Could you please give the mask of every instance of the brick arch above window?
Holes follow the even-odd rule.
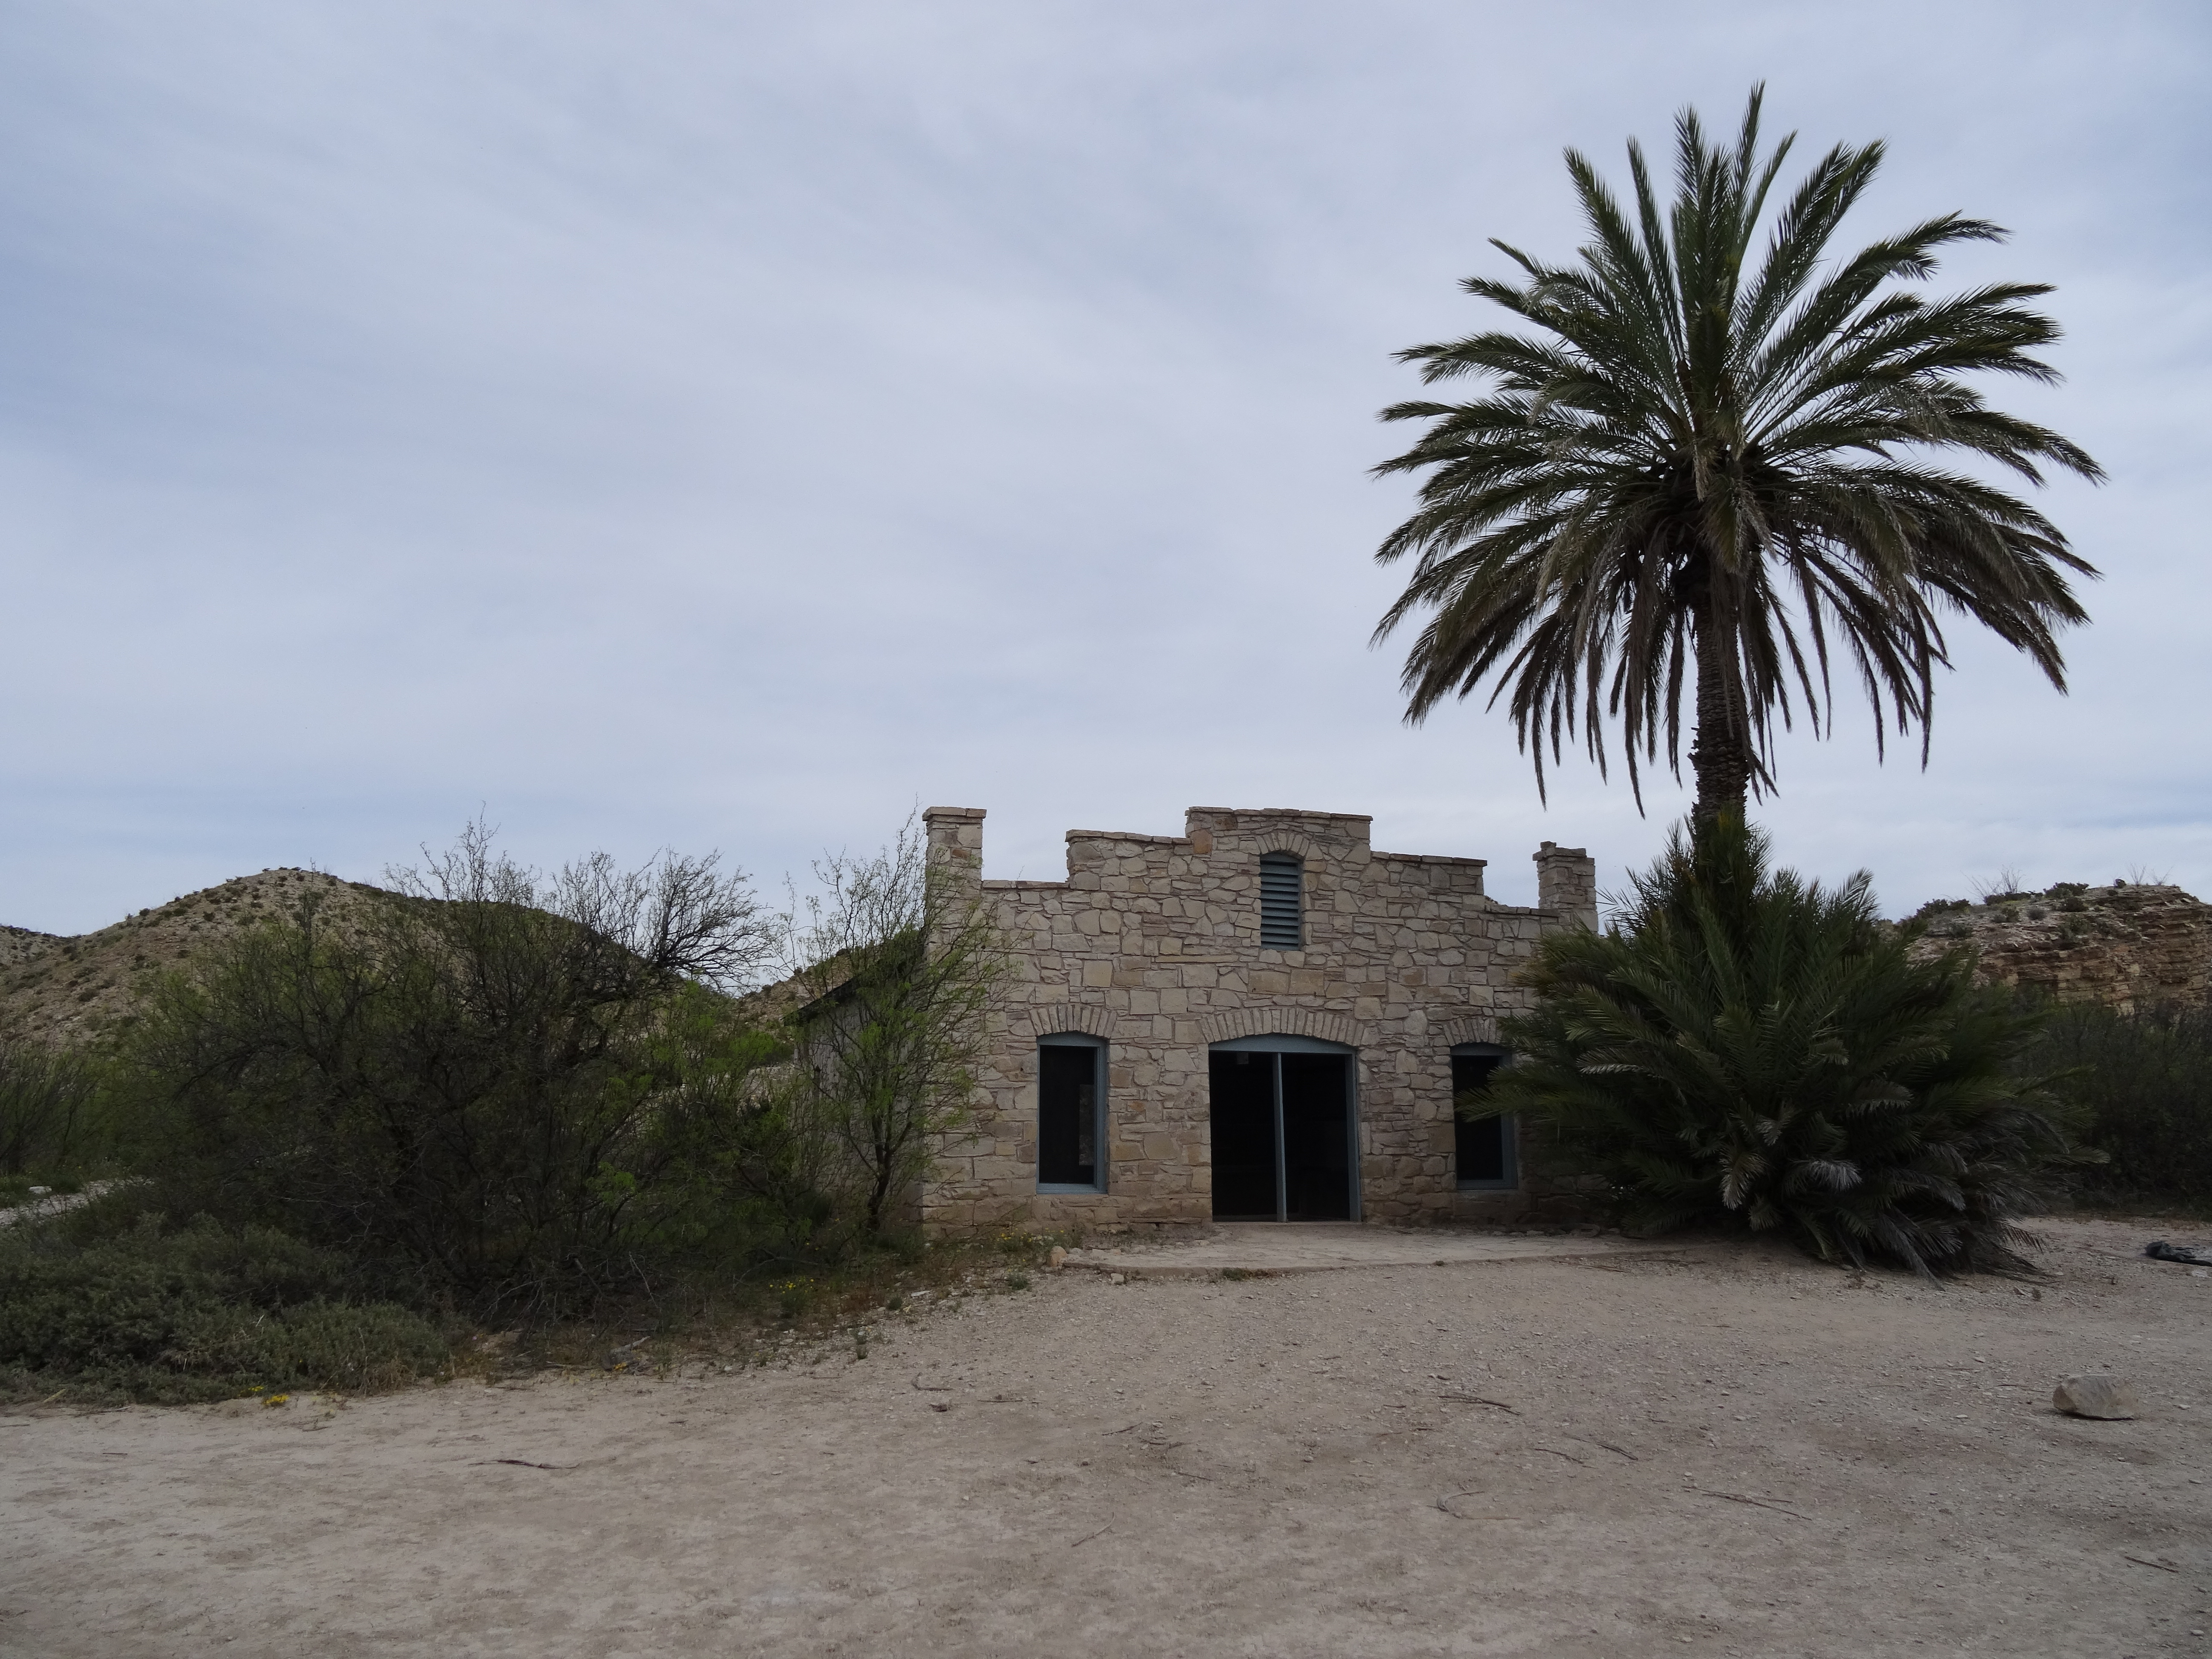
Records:
[[[1247,1037],[1278,1034],[1308,1036],[1353,1048],[1367,1047],[1367,1033],[1362,1023],[1341,1012],[1306,1008],[1255,1006],[1212,1013],[1200,1020],[1200,1039],[1208,1045]]]
[[[1279,853],[1292,854],[1310,866],[1319,856],[1318,848],[1310,838],[1297,831],[1286,830],[1267,830],[1257,837],[1255,851],[1261,855]]]
[[[1065,1032],[1078,1032],[1105,1039],[1112,1038],[1115,1020],[1114,1012],[1102,1006],[1086,1003],[1067,1003],[1032,1006],[1028,1012],[1032,1036],[1039,1037]]]
[[[1431,1029],[1434,1037],[1447,1046],[1464,1043],[1496,1043],[1499,1041],[1497,1018],[1491,1014],[1474,1014],[1433,1022]]]

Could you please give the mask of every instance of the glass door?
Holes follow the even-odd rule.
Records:
[[[1345,1220],[1358,1214],[1352,1054],[1328,1050],[1316,1041],[1286,1038],[1274,1041],[1302,1043],[1298,1048],[1260,1048],[1261,1038],[1217,1047],[1210,1055],[1211,1118],[1212,1134],[1213,1214],[1218,1219]]]

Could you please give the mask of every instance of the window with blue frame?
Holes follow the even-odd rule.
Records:
[[[1038,1187],[1040,1191],[1103,1192],[1105,1187],[1107,1044],[1101,1039],[1076,1032],[1051,1035],[1040,1040],[1038,1050]]]
[[[1482,1114],[1483,1101],[1494,1073],[1509,1059],[1508,1050],[1496,1044],[1467,1043],[1455,1046],[1450,1052],[1451,1084],[1455,1113],[1455,1160],[1457,1185],[1463,1189],[1509,1190],[1518,1187],[1516,1121],[1511,1113]]]

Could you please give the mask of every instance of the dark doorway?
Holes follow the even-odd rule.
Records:
[[[1210,1057],[1214,1216],[1224,1219],[1340,1220],[1354,1216],[1351,1057],[1347,1054],[1216,1049]]]
[[[1347,1060],[1334,1054],[1285,1054],[1278,1056],[1282,1079],[1285,1216],[1287,1219],[1348,1219],[1351,1214]]]
[[[1224,1218],[1275,1218],[1278,1213],[1274,1056],[1263,1054],[1217,1052],[1212,1055],[1210,1069],[1214,1216]]]

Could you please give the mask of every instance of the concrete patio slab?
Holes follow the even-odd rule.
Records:
[[[1382,1267],[1443,1265],[1679,1252],[1686,1244],[1631,1240],[1614,1236],[1389,1228],[1355,1223],[1218,1223],[1210,1232],[1191,1238],[1079,1249],[1069,1254],[1066,1266],[1096,1272],[1156,1279],[1211,1278],[1226,1272],[1273,1275]]]

